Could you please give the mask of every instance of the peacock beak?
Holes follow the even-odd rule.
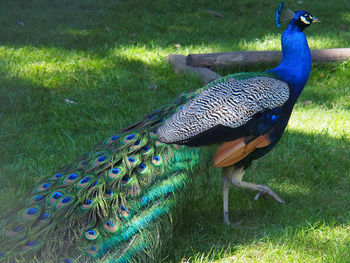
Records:
[[[316,23],[316,22],[319,23],[321,22],[318,18],[313,16],[312,19],[313,21],[311,22]]]

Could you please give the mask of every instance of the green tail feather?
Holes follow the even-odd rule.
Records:
[[[0,262],[71,262],[126,262],[138,259],[146,259],[150,261],[159,249],[159,234],[172,227],[168,215],[177,202],[179,191],[185,187],[199,160],[199,149],[161,143],[155,132],[165,119],[170,116],[195,93],[190,93],[179,98],[174,102],[148,115],[141,120],[107,138],[102,142],[96,145],[95,149],[84,155],[76,161],[50,175],[34,188],[16,208],[0,221]]]

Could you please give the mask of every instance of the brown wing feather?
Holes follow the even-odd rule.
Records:
[[[225,167],[230,166],[236,163],[241,160],[252,152],[257,148],[265,147],[269,145],[270,141],[266,134],[260,136],[246,144],[245,141],[245,137],[237,139],[233,141],[226,142],[220,145],[217,150],[215,155],[214,162],[216,167]]]

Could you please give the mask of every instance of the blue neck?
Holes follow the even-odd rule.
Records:
[[[308,79],[311,69],[311,56],[306,37],[302,30],[298,27],[295,19],[292,19],[287,28],[283,33],[281,41],[283,57],[281,63],[275,68],[269,71],[277,74],[280,79],[288,83],[290,87],[290,101],[293,106],[303,89]]]

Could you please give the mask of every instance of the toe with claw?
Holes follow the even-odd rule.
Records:
[[[258,190],[258,192],[254,198],[254,201],[257,201],[261,195],[264,197],[267,195],[269,195],[274,198],[277,202],[281,203],[285,203],[285,201],[281,198],[272,190],[269,187],[265,186],[260,186],[264,189],[262,190]]]

